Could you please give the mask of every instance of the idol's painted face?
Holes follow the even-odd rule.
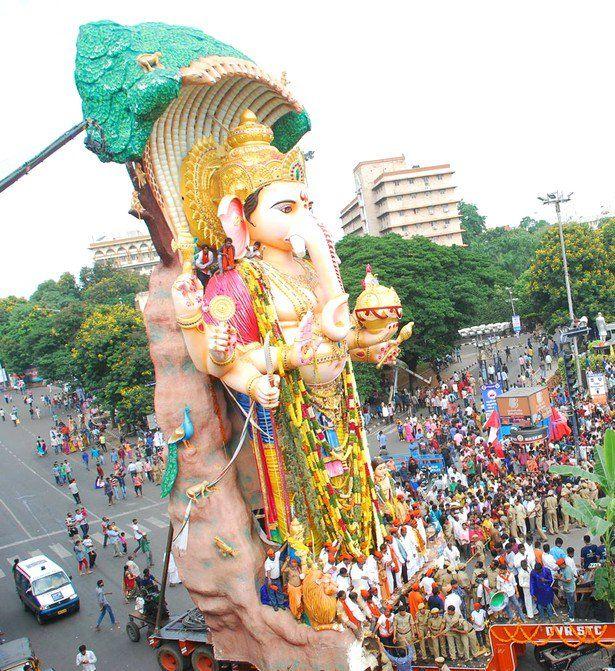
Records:
[[[308,228],[315,225],[315,221],[312,211],[312,203],[307,193],[306,184],[298,182],[287,182],[279,181],[266,186],[259,193],[257,207],[249,217],[249,233],[252,240],[258,240],[263,245],[285,250],[292,250],[292,234],[299,235]]]

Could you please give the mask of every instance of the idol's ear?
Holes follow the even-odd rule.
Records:
[[[226,236],[232,239],[233,244],[235,251],[235,258],[238,259],[243,257],[249,244],[249,235],[247,223],[244,218],[243,206],[239,198],[232,196],[225,196],[221,201],[218,208],[218,216],[220,220]]]

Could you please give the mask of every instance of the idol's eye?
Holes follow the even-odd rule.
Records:
[[[272,207],[286,214],[292,213],[295,203],[292,201],[282,201],[277,203]]]
[[[313,201],[310,201],[308,207],[309,211],[312,212],[313,210],[313,205],[314,205]]]

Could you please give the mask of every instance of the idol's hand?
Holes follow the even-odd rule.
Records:
[[[183,272],[177,278],[173,284],[171,290],[173,302],[177,318],[185,318],[197,314],[202,310],[203,294],[203,286],[194,273]]]
[[[209,355],[212,361],[218,365],[226,365],[233,356],[237,342],[236,330],[226,322],[221,322],[218,325],[208,328],[209,337],[208,344]]]
[[[248,392],[251,398],[266,408],[271,409],[276,408],[279,403],[280,389],[279,391],[280,377],[273,374],[271,382],[268,375],[262,375],[249,384]]]
[[[400,352],[400,348],[396,340],[383,343],[377,347],[375,360],[378,367],[385,365],[394,365]]]
[[[362,361],[376,363],[379,369],[384,365],[393,365],[398,357],[400,350],[399,346],[396,340],[390,340],[377,345],[373,345],[369,347],[352,349],[350,353],[353,361]]]

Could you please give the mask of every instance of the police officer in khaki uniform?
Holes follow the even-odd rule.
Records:
[[[449,658],[454,661],[457,659],[457,644],[458,644],[460,656],[461,654],[461,645],[459,635],[457,631],[460,627],[461,616],[455,610],[454,605],[449,605],[445,614],[444,615],[444,620],[446,627],[446,632],[445,636],[449,651]]]
[[[471,658],[477,658],[480,653],[477,637],[472,624],[467,620],[461,617],[460,618],[457,634],[459,638],[458,648],[461,654],[463,648],[464,660],[466,662]]]
[[[548,494],[544,501],[546,516],[546,526],[549,533],[554,534],[558,533],[557,512],[558,502],[553,490],[549,490]]]
[[[441,653],[445,654],[445,647],[444,642],[441,638],[445,631],[445,622],[437,607],[432,608],[429,616],[427,629],[428,639],[428,643],[431,654],[434,658],[439,657]]]
[[[418,656],[422,659],[427,659],[426,640],[428,632],[428,622],[430,618],[430,614],[424,602],[418,604],[418,609],[416,617],[416,624],[419,654]]]
[[[453,527],[451,521],[447,518],[442,526],[443,535],[447,543],[451,543],[454,544],[455,542]]]
[[[518,532],[518,537],[525,537],[527,531],[526,522],[527,516],[527,512],[524,506],[520,497],[516,501],[514,508],[515,515],[515,519]]]
[[[563,486],[560,498],[560,504],[562,519],[562,527],[561,531],[564,533],[569,533],[570,517],[565,509],[564,502],[571,504],[572,492],[569,485],[567,484]]]
[[[537,495],[535,498],[536,527],[536,532],[542,540],[548,540],[543,530],[543,523],[544,519],[543,508],[543,502],[541,497]]]

